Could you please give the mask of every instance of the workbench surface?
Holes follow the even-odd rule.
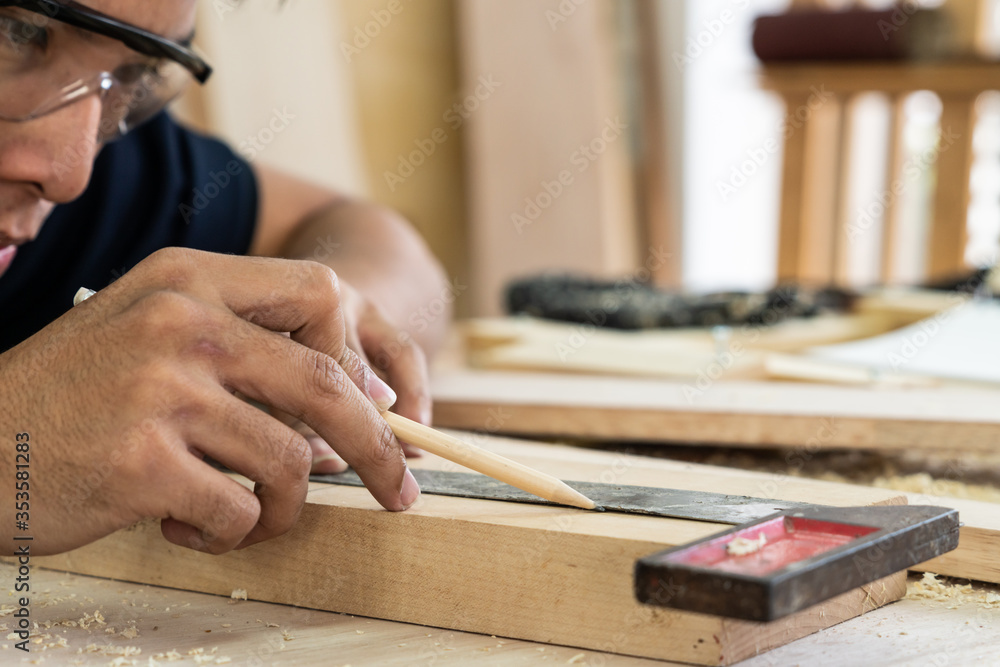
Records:
[[[13,649],[17,639],[1,639],[0,664],[80,665],[221,664],[246,665],[504,665],[662,665],[666,663],[581,650],[283,606],[74,575],[34,568],[31,573],[31,620],[39,626],[28,656]],[[1000,587],[975,585],[978,594],[931,600],[910,597],[740,664],[750,667],[781,665],[1000,665]],[[10,592],[4,601],[3,637],[8,637],[14,593]],[[10,585],[16,575],[13,566],[0,564],[3,580]],[[407,594],[404,582],[400,584],[400,595]],[[252,598],[253,582],[246,582]]]

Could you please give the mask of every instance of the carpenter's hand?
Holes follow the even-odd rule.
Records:
[[[170,248],[153,255],[115,283],[0,358],[0,427],[5,434],[27,432],[31,439],[31,524],[33,553],[52,553],[78,547],[146,517],[161,517],[163,535],[174,543],[218,554],[282,534],[292,526],[304,503],[312,456],[307,439],[278,420],[234,397],[233,391],[288,413],[309,425],[358,472],[373,495],[387,510],[404,510],[420,495],[399,445],[374,404],[387,408],[392,394],[347,344],[340,286],[333,271],[317,263],[227,256]],[[0,493],[1,538],[12,532],[13,483]],[[201,459],[207,455],[255,481],[252,491],[224,476]],[[5,457],[0,466],[4,479],[13,480],[13,457]]]
[[[431,424],[432,401],[430,392],[426,358],[422,350],[409,334],[392,325],[376,305],[344,281],[340,283],[341,308],[345,322],[347,346],[389,383],[398,399],[392,410],[403,416],[427,425]],[[307,437],[313,452],[313,473],[336,473],[347,469],[347,464],[323,438],[303,424],[279,414],[279,418],[293,426]],[[420,457],[420,450],[403,442],[403,450],[409,456]]]

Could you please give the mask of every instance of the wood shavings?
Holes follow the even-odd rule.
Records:
[[[936,602],[952,602],[947,608],[954,609],[965,603],[976,603],[983,609],[1000,609],[1000,594],[993,591],[976,591],[971,584],[960,585],[947,583],[937,579],[937,575],[928,572],[924,574],[920,581],[912,581],[908,583],[907,592],[907,597]]]
[[[587,656],[583,653],[578,653],[580,654],[575,655],[568,660],[566,664],[577,664],[583,662]]]
[[[238,588],[233,590],[230,597],[233,601],[240,600],[248,600],[248,593],[246,589]]]
[[[283,641],[287,641],[286,642],[294,640],[295,638],[296,637],[292,636],[288,630],[282,630],[282,635]]]
[[[78,649],[77,653],[95,653],[110,656],[119,656],[128,657],[140,655],[142,651],[141,647],[129,646],[99,645],[92,643],[83,648]]]
[[[992,486],[965,483],[947,479],[936,479],[925,472],[902,476],[879,477],[874,480],[872,485],[881,488],[908,492],[982,501],[996,503],[1000,503],[1000,490]]]
[[[762,533],[758,533],[757,540],[740,537],[735,538],[726,545],[726,550],[729,555],[738,556],[748,555],[759,551],[767,543],[766,536]]]
[[[95,610],[92,615],[85,613],[83,617],[77,621],[80,628],[87,629],[92,625],[105,626],[106,624],[105,619],[99,610]]]
[[[158,660],[169,662],[175,662],[185,660],[185,657],[176,650],[172,650],[167,652],[156,654],[152,657]]]
[[[135,626],[130,626],[118,634],[125,639],[133,639],[139,636],[139,632],[137,630]]]

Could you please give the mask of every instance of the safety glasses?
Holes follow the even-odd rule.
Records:
[[[193,81],[204,83],[211,74],[211,67],[185,44],[180,44],[127,24],[71,1],[35,0],[0,0],[0,121],[25,122],[45,116],[94,94],[102,100],[102,115],[97,140],[107,142],[119,137],[159,112]]]

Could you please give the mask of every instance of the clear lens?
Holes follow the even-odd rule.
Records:
[[[98,141],[112,141],[152,117],[183,91],[193,78],[186,68],[172,61],[152,59],[135,53],[112,40],[101,38],[82,39],[76,30],[57,21],[12,8],[0,8],[0,119],[10,121],[26,121],[41,117],[92,95],[98,95],[103,101],[102,117],[98,131]]]
[[[178,64],[171,61],[160,61],[154,64],[140,66],[134,65],[123,66],[111,73],[113,85],[104,98],[102,119],[99,130],[99,140],[111,141],[148,120],[164,108],[184,90],[193,80],[189,72]]]

